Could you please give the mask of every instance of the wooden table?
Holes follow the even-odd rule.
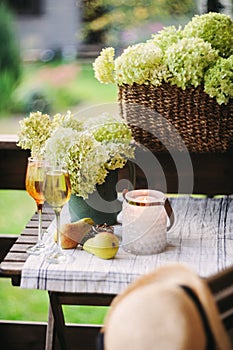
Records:
[[[224,292],[223,296],[218,293],[223,289],[228,289],[230,282],[232,286],[233,276],[233,272],[231,266],[231,256],[233,261],[233,253],[229,247],[231,247],[233,236],[233,197],[227,196],[222,199],[207,199],[203,198],[192,200],[192,204],[182,216],[187,219],[185,227],[180,227],[179,237],[180,241],[178,250],[188,244],[191,252],[192,239],[188,241],[182,235],[183,228],[185,236],[193,230],[192,223],[197,222],[201,224],[195,231],[198,238],[200,228],[200,235],[208,231],[208,223],[214,219],[217,225],[213,235],[213,242],[216,240],[215,246],[217,250],[217,268],[216,275],[208,276],[208,282],[212,290],[217,296],[217,300],[223,313],[224,324],[229,328],[233,327],[233,310],[229,311],[230,306],[232,310],[232,303],[233,287],[231,286],[229,295]],[[50,306],[47,331],[46,349],[52,349],[54,340],[54,329],[56,330],[62,350],[68,348],[67,343],[64,318],[62,310],[62,304],[79,305],[109,305],[114,297],[116,293],[84,293],[86,292],[73,293],[69,292],[65,291],[48,291],[50,300]],[[34,215],[25,228],[1,264],[1,272],[12,279],[12,284],[16,286],[20,285],[21,276],[24,264],[28,256],[26,250],[29,245],[36,243],[37,239],[37,226],[38,222],[37,215]],[[43,230],[48,228],[54,215],[52,209],[46,207],[43,216]],[[88,336],[93,336],[97,333],[98,329],[96,329]],[[222,299],[227,296],[227,303],[223,305]],[[182,205],[177,205],[178,210],[182,211]],[[179,204],[179,199],[175,199],[174,202]],[[211,217],[207,217],[211,213]],[[217,274],[219,270],[221,274]]]

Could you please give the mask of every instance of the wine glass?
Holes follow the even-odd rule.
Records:
[[[54,251],[46,256],[46,260],[51,263],[58,263],[63,262],[67,260],[67,255],[63,251],[61,245],[60,215],[61,211],[65,203],[69,200],[71,193],[71,188],[69,175],[67,171],[63,168],[49,168],[46,173],[44,185],[44,195],[47,202],[53,207],[55,214],[56,218],[57,234],[57,243]]]
[[[44,203],[43,186],[45,177],[46,163],[44,160],[41,160],[30,157],[28,160],[25,183],[26,190],[29,194],[35,201],[37,206],[37,211],[39,220],[38,229],[38,236],[36,244],[27,248],[27,253],[31,254],[38,255],[45,252],[45,245],[42,239],[42,208]]]

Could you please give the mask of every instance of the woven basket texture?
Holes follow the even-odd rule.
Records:
[[[219,105],[216,101],[203,91],[202,87],[195,88],[191,87],[185,90],[165,83],[158,87],[150,85],[138,85],[138,84],[118,86],[118,98],[121,116],[126,120],[132,131],[135,140],[146,147],[153,152],[163,152],[171,149],[181,151],[185,150],[184,143],[189,152],[195,153],[214,152],[226,152],[233,148],[233,99],[226,105]]]

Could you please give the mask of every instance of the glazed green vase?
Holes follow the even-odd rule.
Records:
[[[116,223],[117,216],[120,211],[122,207],[121,203],[117,198],[117,192],[116,187],[118,179],[118,171],[117,170],[113,171],[110,171],[105,181],[102,185],[97,185],[95,192],[89,195],[88,199],[84,199],[72,193],[69,203],[69,210],[72,223],[86,217],[90,217],[94,220],[95,224],[103,224],[112,225]]]

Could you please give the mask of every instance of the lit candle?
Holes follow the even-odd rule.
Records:
[[[150,254],[157,253],[163,250],[166,246],[167,216],[165,209],[164,210],[165,197],[162,192],[151,190],[134,190],[126,193],[124,203],[123,201],[122,220],[122,245],[123,249],[129,252],[137,254]]]
[[[137,202],[144,203],[151,203],[155,201],[155,198],[151,196],[139,196],[136,198]]]

